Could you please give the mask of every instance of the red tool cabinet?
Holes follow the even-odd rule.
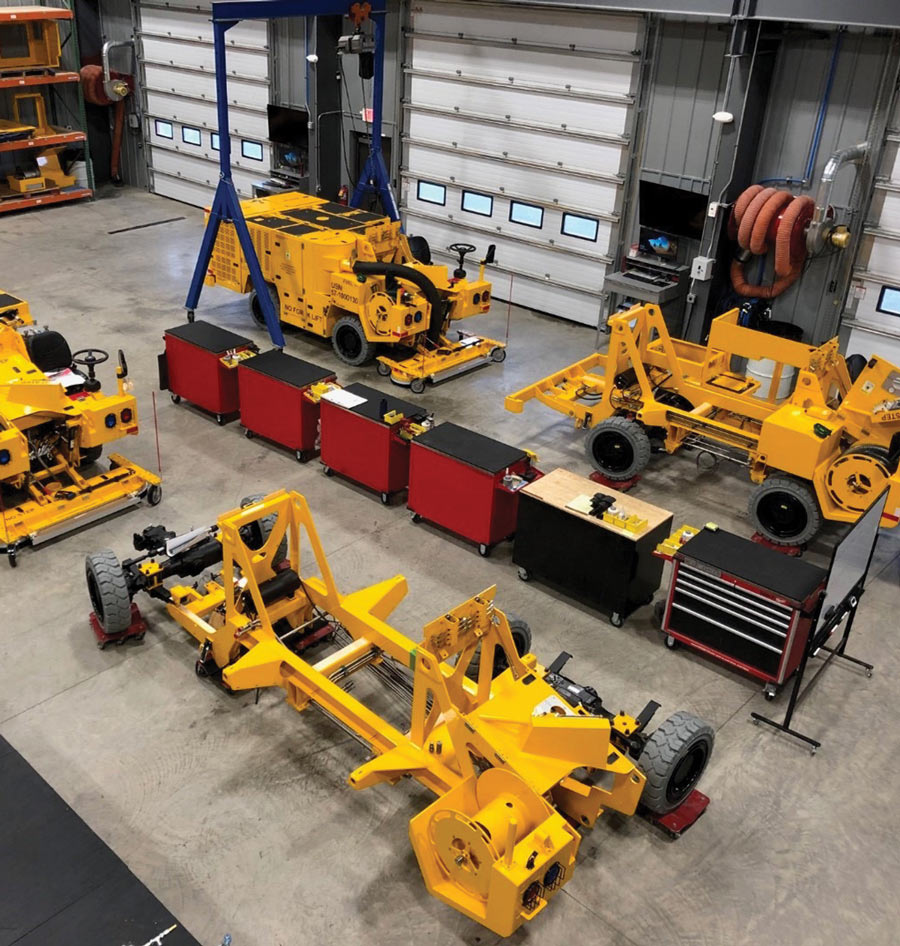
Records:
[[[232,352],[244,352],[248,354],[256,348],[251,340],[205,321],[197,320],[165,331],[165,351],[159,358],[160,388],[171,392],[173,401],[178,403],[182,398],[199,407],[216,415],[217,422],[221,424],[231,415],[237,414],[239,407],[238,382],[235,367],[224,365],[222,358]]]
[[[248,437],[258,435],[294,451],[298,460],[305,462],[315,453],[320,413],[320,405],[305,394],[311,386],[319,382],[335,380],[334,371],[297,358],[275,348],[240,363],[237,370],[240,405],[240,420]]]
[[[662,630],[670,647],[678,641],[764,681],[766,697],[773,698],[779,686],[793,674],[800,663],[812,625],[816,604],[827,579],[827,571],[815,565],[788,556],[723,530],[703,528],[674,554],[672,579],[663,615]]]
[[[391,495],[406,488],[409,474],[409,441],[398,435],[403,422],[391,424],[384,421],[384,415],[393,412],[402,415],[406,421],[421,422],[428,414],[422,407],[359,383],[354,383],[331,396],[326,395],[321,402],[320,426],[321,430],[321,459],[329,476],[337,473],[380,493],[382,502],[389,503]]]
[[[424,519],[478,544],[481,555],[487,555],[495,544],[511,537],[515,533],[518,499],[518,490],[503,483],[508,473],[520,477],[519,486],[541,475],[531,464],[525,451],[445,421],[415,438],[411,444],[408,506],[415,520]]]

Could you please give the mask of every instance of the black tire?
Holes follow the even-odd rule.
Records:
[[[375,354],[376,346],[366,338],[360,319],[354,316],[348,315],[338,319],[334,326],[332,334],[332,343],[334,351],[340,360],[351,366],[361,366],[371,361]]]
[[[811,540],[821,528],[822,518],[817,499],[812,489],[804,482],[785,475],[773,475],[757,486],[751,495],[748,508],[751,520],[758,532],[771,541],[786,546],[802,545]]]
[[[526,621],[511,614],[506,614],[510,629],[518,655],[523,656],[531,651],[532,645],[532,635],[530,627]],[[498,646],[495,650],[492,672],[492,680],[508,669],[509,665],[505,652]],[[475,650],[466,673],[471,679],[477,679],[481,652],[480,643]]]
[[[641,799],[641,804],[655,814],[664,814],[678,807],[688,796],[699,780],[711,755],[716,735],[711,725],[691,713],[680,711],[667,718],[648,738],[637,761],[637,765],[645,775],[647,780]]]
[[[498,346],[491,350],[490,355],[491,360],[495,363],[501,363],[505,361],[507,356],[507,352],[505,348]]]
[[[148,488],[145,495],[148,505],[155,506],[161,502],[162,496],[162,488],[161,484],[151,484]]]
[[[260,305],[257,292],[254,288],[249,295],[249,306],[252,318],[257,325],[263,328],[267,328],[261,305]],[[267,282],[267,288],[274,307],[277,319],[280,323],[280,299],[277,288],[273,285]]]
[[[242,530],[241,535],[246,545],[253,551],[260,549],[266,542],[271,534],[277,522],[277,514],[271,514],[258,520]],[[288,550],[288,537],[286,532],[279,544],[274,559],[274,564],[278,564],[287,558]],[[243,498],[240,503],[242,509],[263,499],[263,495],[255,494]]]
[[[117,634],[126,631],[131,623],[131,598],[125,573],[116,555],[112,550],[105,549],[87,556],[85,563],[86,578],[91,605],[101,627],[108,634]]]
[[[432,265],[432,256],[429,244],[426,238],[419,236],[409,236],[408,239],[409,248],[415,260],[425,265]]]
[[[80,455],[81,457],[79,466],[86,466],[97,462],[102,455],[103,449],[102,444],[94,447],[87,447],[81,448]]]
[[[383,377],[388,377],[392,374],[392,370],[390,366],[381,362],[376,362],[376,370],[379,375]]]
[[[587,436],[586,445],[587,455],[596,469],[611,480],[629,480],[644,470],[649,462],[651,451],[650,440],[644,428],[636,422],[623,417],[615,416],[606,419],[595,426]]]
[[[420,378],[415,378],[410,383],[410,389],[413,394],[421,394],[424,392],[426,384],[424,379]]]
[[[846,367],[852,383],[854,384],[868,363],[866,358],[860,354],[853,354],[845,359]]]

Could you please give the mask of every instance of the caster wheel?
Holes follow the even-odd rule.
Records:
[[[198,659],[195,664],[195,673],[197,677],[206,678],[210,676],[210,672],[206,662]]]
[[[390,505],[391,497],[389,493],[385,492],[381,492],[380,497],[381,501],[383,505]]]
[[[307,451],[299,450],[295,450],[295,456],[296,460],[301,463],[306,463],[310,459],[310,455]]]
[[[679,644],[677,639],[670,635],[666,635],[664,639],[665,646],[670,650],[674,650],[678,648]]]
[[[617,611],[611,615],[610,620],[611,624],[615,627],[622,627],[624,624],[624,620],[622,616]]]
[[[867,668],[866,672],[866,676],[867,678],[871,678],[873,674],[872,670]]]
[[[777,694],[777,690],[772,684],[766,684],[763,689],[763,693],[766,700],[770,702],[774,700]]]
[[[383,377],[387,377],[391,375],[391,370],[390,366],[380,362],[377,362],[376,366],[376,370],[379,375]]]
[[[478,547],[479,554],[483,557],[487,557],[491,554],[492,547],[486,544],[482,543]]]
[[[182,399],[180,395],[174,394],[170,394],[170,398],[173,404],[180,404]]]
[[[425,389],[425,383],[424,379],[418,378],[413,380],[410,384],[410,389],[412,393],[418,394],[422,394]]]
[[[507,353],[505,349],[500,347],[495,347],[490,353],[491,360],[496,363],[502,363],[507,358]]]
[[[139,642],[143,640],[145,636],[145,632],[142,632],[134,636],[134,639]]]
[[[195,310],[187,310],[187,319],[189,323],[193,323],[195,320]]]
[[[253,431],[248,428],[245,428],[244,433],[245,437],[248,439],[253,439],[254,435]]]
[[[215,417],[217,424],[221,426],[225,424],[226,420],[223,414],[216,414]]]
[[[162,498],[162,487],[158,484],[154,484],[149,487],[146,495],[147,501],[150,506],[155,506],[159,504]]]
[[[415,512],[411,513],[411,521],[414,523],[421,523],[422,519],[421,515]]]
[[[328,477],[333,477],[335,474],[333,470],[328,466],[324,466],[323,471],[324,475]]]
[[[517,570],[517,574],[519,579],[526,582],[531,580],[531,575],[529,571],[525,568],[520,566]]]
[[[97,648],[102,651],[105,650],[106,644],[106,643],[107,642],[98,640],[96,643]]]
[[[816,755],[817,751],[817,747],[813,747],[810,751],[810,753],[812,756]]]

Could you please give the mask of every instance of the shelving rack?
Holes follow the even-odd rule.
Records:
[[[32,5],[24,6],[0,6],[0,24],[40,21],[52,19],[68,30],[61,40],[62,56],[59,69],[26,68],[14,73],[0,73],[0,98],[6,92],[14,92],[26,89],[47,87],[50,93],[75,88],[76,109],[66,108],[81,128],[56,128],[58,99],[51,95],[44,103],[49,109],[56,133],[51,135],[36,135],[32,137],[0,143],[0,154],[29,149],[38,149],[83,142],[88,185],[84,187],[77,184],[68,188],[52,189],[32,194],[15,194],[0,179],[0,214],[30,208],[88,198],[93,195],[93,175],[86,132],[87,123],[79,72],[80,55],[73,8],[74,0],[61,0],[63,6]]]

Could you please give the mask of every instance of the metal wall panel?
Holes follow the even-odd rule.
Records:
[[[778,55],[773,80],[773,92],[766,115],[755,170],[755,181],[787,177],[802,179],[835,44],[835,32],[792,31],[786,32]],[[890,43],[890,36],[851,30],[844,35],[823,128],[820,147],[810,183],[805,187],[795,184],[777,184],[796,193],[814,193],[831,152],[867,139],[874,106],[885,74]],[[846,284],[841,275],[852,263],[845,253],[829,252],[809,261],[802,279],[773,303],[773,317],[800,325],[807,340],[818,343],[836,333]],[[832,193],[832,202],[852,228],[861,228],[868,189],[861,186],[854,167],[840,171]]]
[[[652,74],[644,145],[641,161],[641,179],[708,194],[714,156],[713,137],[716,126],[711,117],[717,108],[727,69],[726,49],[729,34],[727,29],[719,25],[683,20],[666,19],[661,23]]]

